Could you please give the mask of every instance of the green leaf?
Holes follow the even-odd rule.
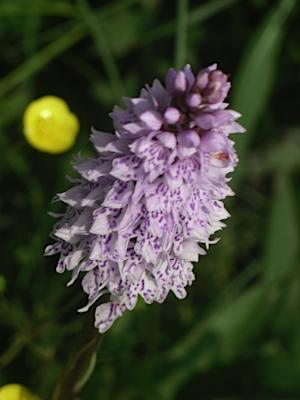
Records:
[[[212,314],[205,320],[201,320],[184,339],[182,342],[175,346],[165,359],[160,358],[160,365],[164,365],[160,370],[159,377],[155,388],[158,398],[167,399],[173,399],[176,392],[181,385],[197,372],[202,372],[207,370],[213,366],[231,362],[248,348],[248,344],[258,333],[264,324],[268,315],[273,307],[276,298],[266,291],[265,286],[260,286],[250,289],[233,301],[216,307]]]
[[[3,2],[0,6],[0,17],[3,18],[20,16],[45,15],[65,17],[69,17],[74,15],[74,6],[66,2],[58,2],[48,1],[43,0],[43,2],[35,1],[27,2],[26,7],[24,7],[24,1],[14,1],[16,2],[9,1]]]
[[[246,49],[233,86],[233,108],[239,111],[243,115],[239,122],[247,128],[247,133],[237,138],[237,150],[241,159],[244,157],[248,147],[253,139],[257,125],[267,106],[268,99],[274,86],[274,82],[278,63],[278,59],[284,36],[284,24],[296,4],[296,0],[281,0],[270,12],[259,27],[254,33]],[[243,168],[240,167],[234,177],[236,182],[241,174]]]
[[[78,380],[75,387],[75,392],[78,393],[82,390],[83,387],[87,382],[91,376],[95,368],[97,359],[97,352],[94,352],[91,356],[90,360],[87,361],[87,365],[86,369]]]
[[[8,125],[14,121],[19,118],[20,115],[25,108],[26,104],[28,103],[29,99],[28,93],[24,91],[15,91],[13,95],[10,96],[6,96],[5,100],[0,101],[1,112],[0,119],[0,129],[5,126]],[[4,140],[6,141],[9,139],[3,138],[4,134],[3,132],[0,136],[0,142],[2,146]]]
[[[2,275],[0,275],[0,295],[4,293],[6,289],[6,280],[4,276]]]
[[[116,101],[121,95],[125,95],[123,84],[119,71],[117,62],[116,61],[110,45],[104,32],[98,20],[89,4],[87,0],[77,0],[78,8],[86,27],[93,39],[95,47],[97,51],[99,56],[102,60],[107,75],[110,81],[111,89],[113,91]]]
[[[24,62],[0,80],[0,98],[7,94],[11,89],[27,80],[31,76],[38,72],[43,68],[51,61],[76,44],[86,36],[87,32],[87,27],[80,22],[69,29],[69,30],[56,40],[50,43],[40,50],[33,56]],[[95,13],[100,21],[125,10],[130,7],[134,0],[128,0],[125,2],[109,4],[98,9]]]
[[[108,20],[104,20],[102,25],[105,36],[111,47],[114,54],[119,57],[123,56],[137,44],[137,38],[139,38],[143,27],[143,19],[141,15],[141,10],[130,9],[128,10],[116,15]]]
[[[265,254],[265,270],[264,274],[266,279],[271,281],[285,277],[295,266],[297,262],[299,253],[299,230],[297,213],[292,190],[287,174],[279,174],[277,178],[275,194],[271,203],[271,210],[269,223],[266,237]]]
[[[187,16],[187,24],[189,27],[198,24],[223,11],[228,7],[232,6],[239,0],[211,0],[206,2],[198,7],[191,9]],[[172,21],[162,25],[149,31],[150,32],[145,32],[143,39],[143,44],[146,45],[158,40],[164,37],[170,36],[176,32],[176,22]]]
[[[283,394],[299,392],[300,388],[300,383],[299,379],[300,371],[299,353],[288,352],[276,343],[271,344],[265,349],[265,353],[261,362],[260,373],[265,384],[267,385],[277,392]]]

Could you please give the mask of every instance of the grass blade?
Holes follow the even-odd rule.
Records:
[[[87,1],[85,0],[77,0],[79,10],[94,41],[97,50],[102,61],[110,82],[111,87],[114,94],[115,99],[119,98],[125,94],[122,81],[112,52],[108,42],[105,37],[105,35],[99,22],[93,13]]]
[[[212,1],[207,1],[205,4],[193,9],[188,13],[187,18],[187,26],[189,27],[199,23],[213,16],[231,6],[239,0],[214,0]],[[165,37],[170,36],[176,32],[176,22],[172,21],[152,30],[144,35],[143,40],[143,44],[146,45],[150,44],[155,41],[161,39]]]
[[[215,365],[218,365],[232,361],[247,348],[247,346],[260,331],[273,308],[277,298],[268,294],[264,286],[260,285],[249,289],[233,301],[224,304],[214,310],[208,318],[199,321],[181,342],[177,343],[173,349],[166,355],[162,355],[159,359],[158,364],[153,366],[154,380],[153,388],[154,394],[153,398],[160,398],[166,400],[174,399],[180,387],[196,373],[207,371]],[[248,321],[252,321],[250,325]]]
[[[241,63],[238,73],[233,86],[233,108],[238,110],[242,115],[240,122],[245,126],[248,132],[237,139],[237,150],[242,160],[253,138],[257,124],[265,109],[274,84],[277,66],[277,61],[282,44],[284,33],[284,23],[296,4],[296,0],[281,0],[271,11],[263,21],[261,25],[252,37]],[[235,183],[239,178],[244,170],[240,167],[234,177]]]
[[[65,2],[59,2],[45,1],[41,2],[28,2],[24,8],[24,2],[13,2],[9,1],[0,5],[0,16],[5,18],[9,17],[24,16],[31,16],[42,15],[62,17],[70,17],[74,16],[74,7],[72,4]]]
[[[80,23],[71,28],[62,36],[54,42],[47,45],[36,53],[36,54],[4,77],[0,81],[0,99],[12,89],[19,84],[22,83],[32,75],[36,73],[58,56],[76,44],[82,39],[84,38],[87,33],[87,29],[85,25]],[[123,11],[137,0],[127,0],[127,1],[106,6],[97,11],[96,13],[99,20],[106,18]]]
[[[178,0],[177,7],[178,11],[177,12],[178,16],[177,17],[176,45],[175,54],[175,65],[177,69],[182,68],[184,64],[186,59],[187,37],[187,32],[188,0]]]
[[[270,217],[265,246],[265,269],[264,274],[266,279],[273,282],[273,280],[280,279],[288,275],[292,277],[291,271],[297,263],[299,252],[299,245],[300,239],[296,205],[294,201],[292,189],[287,174],[278,174],[276,185],[277,187],[273,198]]]
[[[66,34],[56,41],[46,46],[32,57],[30,58],[21,65],[4,77],[0,82],[0,98],[6,94],[10,90],[17,85],[25,81],[29,77],[40,70],[52,60],[67,49],[75,45],[78,41],[84,37],[84,30],[81,25],[79,25],[74,27]]]

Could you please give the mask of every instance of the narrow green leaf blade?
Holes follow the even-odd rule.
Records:
[[[196,373],[203,372],[213,367],[213,366],[231,362],[245,349],[251,341],[260,331],[269,315],[273,309],[276,298],[266,291],[264,285],[251,288],[234,300],[219,306],[215,308],[210,316],[205,320],[199,321],[183,340],[182,342],[178,343],[166,357],[159,360],[162,367],[160,370],[159,377],[155,378],[156,384],[153,389],[156,396],[165,400],[175,398],[175,394],[182,385]]]
[[[298,221],[296,207],[294,203],[293,192],[287,174],[280,174],[277,179],[277,189],[273,199],[268,229],[267,232],[265,250],[265,278],[272,281],[282,278],[288,274],[290,274],[298,259],[299,245],[300,239]]]
[[[242,59],[233,87],[233,108],[238,110],[242,115],[240,122],[244,125],[248,133],[237,138],[237,151],[242,159],[253,138],[257,124],[260,118],[266,109],[267,103],[273,87],[276,74],[278,56],[281,48],[284,34],[284,23],[296,4],[296,0],[282,0],[273,8],[253,35]],[[240,167],[234,178],[236,180],[241,174],[242,169]]]

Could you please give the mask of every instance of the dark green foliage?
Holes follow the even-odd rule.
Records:
[[[188,298],[181,302],[170,296],[165,304],[146,306],[141,301],[133,312],[126,313],[105,336],[99,354],[95,371],[80,397],[87,400],[258,399],[300,398],[300,185],[300,138],[299,100],[300,86],[299,3],[295,0],[267,1],[209,0],[205,2],[189,1],[187,14],[185,1],[179,3],[179,13],[175,2],[152,0],[77,1],[65,0],[1,0],[0,5],[0,144],[1,148],[0,169],[1,188],[0,205],[1,264],[0,277],[0,385],[12,382],[22,383],[47,400],[76,342],[84,317],[75,310],[86,302],[77,283],[72,289],[64,286],[69,277],[55,274],[56,258],[44,259],[43,252],[53,221],[46,213],[60,207],[50,203],[53,195],[69,187],[64,175],[72,174],[70,164],[75,153],[90,154],[92,150],[88,138],[90,125],[102,130],[113,130],[108,113],[122,95],[135,96],[144,83],[164,75],[167,68],[186,59],[195,70],[215,61],[233,78],[233,92],[230,101],[243,115],[242,123],[250,130],[236,139],[241,162],[232,182],[237,196],[226,203],[232,217],[218,242],[196,267],[197,280],[189,290]],[[29,147],[22,135],[22,113],[30,100],[48,94],[58,95],[66,100],[81,122],[81,130],[75,149],[56,157],[40,153]]]

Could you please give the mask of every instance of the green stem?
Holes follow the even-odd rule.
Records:
[[[204,21],[223,11],[227,8],[233,5],[240,0],[210,0],[205,3],[199,6],[191,9],[187,16],[188,21],[187,22],[188,27],[191,27],[195,25],[199,24]],[[176,32],[177,25],[174,21],[170,21],[157,27],[150,30],[144,33],[142,42],[143,46],[151,44],[156,41],[160,40],[166,37],[171,36]]]
[[[187,38],[188,13],[188,0],[178,0],[178,4],[177,9],[178,7],[177,18],[176,43],[175,64],[178,69],[182,67],[185,62],[186,58]]]
[[[83,327],[82,333],[80,337],[79,342],[76,347],[76,349],[80,349],[74,353],[66,365],[61,377],[54,390],[51,400],[74,400],[75,397],[80,391],[90,376],[94,369],[96,361],[96,355],[102,339],[103,337],[93,326],[95,308],[92,308],[88,314],[87,319]]]
[[[107,38],[103,30],[101,25],[95,15],[93,11],[86,0],[77,0],[80,12],[83,18],[86,23],[86,27],[90,33],[94,41],[97,50],[99,55],[102,60],[107,75],[110,81],[111,88],[114,94],[116,100],[120,98],[120,96],[124,95],[125,93],[121,77],[111,47]]]

